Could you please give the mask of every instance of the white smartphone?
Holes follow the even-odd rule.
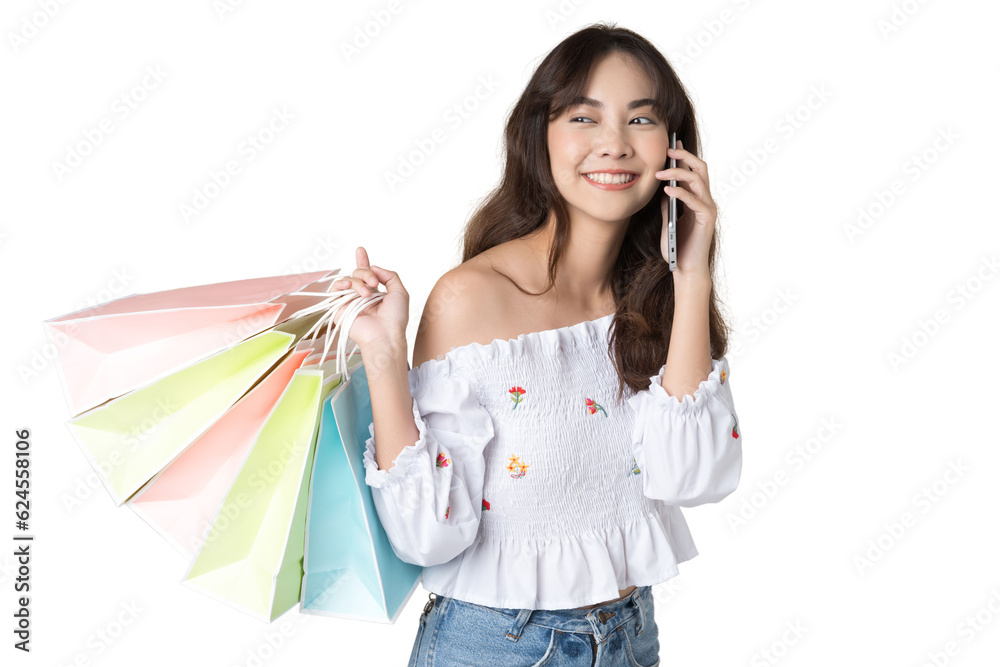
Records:
[[[667,223],[668,235],[668,265],[671,272],[676,271],[677,261],[677,202],[676,196],[670,195],[668,201],[669,210]],[[676,132],[673,132],[669,143],[671,149],[676,148]],[[669,168],[676,168],[676,158],[671,157],[669,161]],[[669,179],[669,185],[676,188],[676,179]]]

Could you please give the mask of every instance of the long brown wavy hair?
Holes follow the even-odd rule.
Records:
[[[463,263],[492,247],[526,235],[541,227],[554,211],[556,223],[548,264],[549,287],[537,293],[527,291],[504,274],[521,292],[537,297],[553,288],[559,261],[569,232],[568,210],[551,174],[547,141],[548,126],[576,97],[584,95],[591,66],[606,54],[618,52],[630,58],[645,71],[654,86],[655,111],[676,133],[686,150],[699,156],[699,141],[693,106],[684,87],[665,58],[646,38],[613,23],[597,23],[586,27],[564,39],[542,60],[508,117],[505,128],[505,168],[500,182],[486,197],[467,222],[464,233]],[[674,307],[673,275],[659,250],[663,222],[659,196],[655,196],[631,218],[610,279],[615,303],[614,332],[607,349],[619,376],[617,400],[621,402],[626,384],[635,392],[649,387],[649,378],[657,372],[667,358]],[[715,290],[715,261],[718,225],[709,251],[709,268],[713,285],[710,296],[710,335],[712,358],[720,358],[727,352],[729,328],[720,311]]]

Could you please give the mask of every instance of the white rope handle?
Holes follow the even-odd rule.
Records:
[[[347,382],[351,377],[346,359],[349,355],[347,353],[347,342],[349,338],[351,328],[358,315],[364,310],[385,298],[386,293],[377,292],[368,296],[355,299],[349,306],[338,328],[339,330],[337,359],[343,382]],[[350,357],[359,347],[355,341]],[[330,320],[333,317],[331,313]]]
[[[315,342],[318,333],[325,325],[327,330],[325,336],[324,349],[319,361],[314,364],[307,364],[302,367],[321,366],[326,360],[334,337],[338,336],[338,347],[336,359],[336,373],[340,373],[343,382],[349,381],[350,375],[347,362],[347,345],[350,329],[360,312],[384,298],[387,293],[377,292],[366,297],[361,297],[353,288],[328,292],[315,292],[301,291],[288,293],[292,295],[327,297],[321,301],[299,311],[286,321],[297,319],[325,310],[322,316],[313,324],[303,337]],[[351,278],[352,274],[337,274],[320,278],[317,282],[335,281],[345,278]],[[334,321],[334,316],[345,304],[347,307],[339,324]],[[360,348],[355,341],[350,355]],[[331,324],[335,325],[331,331]]]

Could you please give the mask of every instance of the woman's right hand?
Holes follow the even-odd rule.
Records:
[[[375,266],[370,265],[367,253],[363,247],[359,246],[356,251],[357,268],[352,272],[352,278],[339,280],[330,287],[334,289],[353,289],[364,298],[378,290],[379,284],[385,284],[387,289],[386,294],[381,300],[367,307],[359,313],[352,324],[348,335],[359,347],[363,356],[367,349],[376,350],[385,345],[401,346],[405,353],[406,347],[406,328],[408,321],[409,296],[397,273]],[[348,305],[340,308],[334,316],[334,323],[339,324]]]

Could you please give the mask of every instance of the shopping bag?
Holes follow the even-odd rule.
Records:
[[[423,567],[404,562],[397,557],[377,516],[362,462],[372,411],[366,371],[363,363],[355,366],[324,402],[308,498],[300,612],[393,624],[417,586]]]
[[[182,583],[266,622],[272,621],[300,602],[302,569],[307,502],[322,403],[343,379],[349,366],[361,364],[361,354],[348,354],[339,348],[332,367],[345,369],[337,374],[326,360],[334,337],[328,332],[322,354],[311,358],[297,370],[254,442],[236,478],[219,507],[196,555],[190,562]],[[384,294],[359,299],[348,309],[354,313],[382,298]],[[339,328],[332,333],[346,342],[347,332]],[[327,316],[327,327],[337,309],[334,305]]]
[[[290,295],[299,290],[307,289],[331,272],[318,271],[194,286],[152,293],[135,294],[44,321],[46,334],[58,353],[57,367],[72,414],[76,415],[215,353],[287,319],[304,307],[315,303],[315,298]]]
[[[301,548],[296,549],[296,513],[304,523],[306,483],[311,465],[323,388],[323,371],[299,368],[295,373],[250,451],[236,479],[224,499],[199,550],[190,563],[182,583],[243,610],[268,623],[295,604],[301,577]]]
[[[238,331],[224,349],[186,363],[76,416],[68,425],[118,506],[124,501],[177,548],[191,556],[182,582],[268,623],[303,600],[306,528],[316,451],[325,407],[329,408],[327,436],[340,444],[344,465],[336,474],[350,473],[352,489],[360,489],[341,512],[354,520],[352,561],[337,567],[338,552],[320,554],[322,543],[313,532],[317,569],[310,583],[316,589],[310,612],[392,622],[412,593],[420,568],[397,560],[380,528],[363,475],[357,442],[352,456],[346,443],[351,433],[362,438],[371,418],[366,375],[357,345],[348,353],[350,327],[360,311],[386,296],[383,292],[361,298],[354,290],[310,291],[346,276],[332,271],[305,288],[275,298],[285,303],[307,296],[312,306],[300,301],[292,316],[242,339]],[[106,319],[102,326],[109,339],[126,340],[114,326],[127,320]],[[334,484],[323,475],[315,479],[321,496]],[[333,315],[347,304],[341,322],[332,331]],[[151,405],[168,414],[150,416]],[[351,427],[348,415],[361,410]],[[166,410],[166,398],[176,402]]]
[[[256,437],[297,369],[305,363],[316,363],[312,357],[325,345],[325,336],[314,336],[297,343],[294,350],[175,460],[144,485],[126,504],[176,548],[190,560],[200,547],[204,536]],[[294,331],[292,324],[282,324],[280,330]]]
[[[69,428],[117,505],[121,505],[157,473],[176,458],[227,411],[247,391],[275,365],[296,341],[294,334],[272,329],[261,333],[159,380],[96,407],[68,421]]]
[[[261,382],[246,394],[172,463],[167,466],[142,487],[126,504],[190,560],[199,549],[206,531],[257,435],[298,368],[303,364],[311,350],[302,349],[290,353]]]

